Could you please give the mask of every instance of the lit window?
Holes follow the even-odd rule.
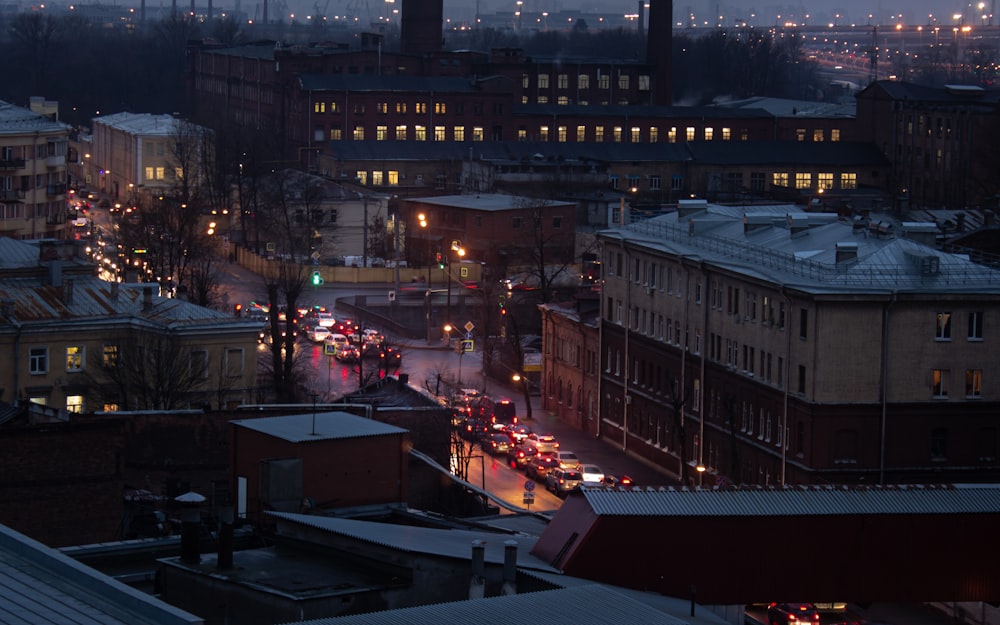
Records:
[[[789,174],[786,172],[774,172],[773,177],[772,183],[774,186],[789,187]]]
[[[415,140],[420,141],[427,141],[427,130],[426,126],[420,125],[415,125]]]
[[[314,113],[325,113],[326,109],[326,105],[325,102],[314,102]]]
[[[549,126],[541,126],[539,129],[539,141],[549,141]]]
[[[340,107],[338,102],[331,102],[329,107],[329,111],[332,113],[337,113],[341,111],[341,107]]]
[[[388,104],[385,102],[378,102],[376,105],[376,109],[378,113],[383,114],[387,114],[388,110]]]
[[[813,142],[820,142],[824,141],[825,135],[824,130],[820,129],[815,129],[813,132]]]
[[[399,182],[399,172],[394,170],[387,171],[387,182],[389,186],[398,186]]]
[[[936,398],[948,398],[948,370],[940,369],[934,369],[932,375],[933,397]]]
[[[530,78],[528,74],[523,74],[522,77],[522,88],[524,89],[528,89],[530,85]]]
[[[689,141],[694,141],[696,134],[695,136],[696,129],[693,127],[687,127],[686,130],[686,140]]]
[[[465,141],[465,126],[453,126],[453,141]]]
[[[343,135],[342,128],[338,127],[334,127],[330,129],[330,139],[336,141],[342,140]]]
[[[559,96],[557,99],[557,105],[563,106],[567,106],[570,102],[568,97],[566,96]]]
[[[614,126],[613,129],[613,142],[618,143],[622,142],[623,134],[623,128],[620,126]]]
[[[567,142],[567,126],[559,126],[557,129],[557,142]]]
[[[982,391],[981,387],[982,383],[982,370],[978,369],[968,369],[966,372],[966,379],[965,396],[968,398],[982,398]]]
[[[650,91],[650,75],[638,75],[638,89],[641,91]]]
[[[557,87],[560,89],[568,89],[568,74],[559,74],[557,77]]]
[[[610,88],[610,78],[607,74],[603,74],[598,76],[598,89],[606,90]]]
[[[576,132],[576,142],[586,142],[586,126],[582,125],[578,125]]]
[[[833,173],[817,173],[817,187],[821,189],[827,189],[825,190],[833,189]]]
[[[69,395],[66,399],[66,411],[72,413],[82,413],[83,409],[83,404],[84,398],[80,395]]]
[[[704,139],[707,141],[713,140],[714,136],[714,128],[710,127],[706,127],[704,130]]]
[[[446,103],[442,102],[435,102],[434,107],[435,114],[444,114],[447,112],[447,108]]]
[[[637,143],[641,142],[641,129],[638,127],[632,127],[630,130],[630,141],[633,143]]]
[[[731,140],[732,136],[731,129],[732,128],[724,127],[721,130],[721,136],[722,140],[726,141]]]
[[[619,76],[618,81],[618,88],[622,90],[629,90],[630,78],[628,74],[624,74]]]
[[[67,346],[66,351],[66,372],[78,372],[83,370],[85,348],[82,346]]]
[[[545,89],[549,88],[549,75],[540,73],[538,76],[538,89]]]
[[[434,131],[434,141],[446,141],[446,126],[435,126]]]
[[[841,173],[841,180],[840,185],[841,189],[857,189],[857,173]]]
[[[840,137],[841,133],[840,129],[831,129],[831,134],[830,138],[831,142],[836,142],[840,140]]]
[[[800,128],[795,130],[796,136],[797,141],[805,141],[806,135],[806,129],[805,129]]]
[[[797,172],[795,175],[795,182],[796,180],[795,189],[811,189],[812,179],[811,174],[807,172]]]
[[[387,126],[383,125],[376,126],[376,141],[385,141],[387,138]]]
[[[472,133],[472,140],[480,142],[484,140],[484,128],[480,126],[474,126]]]
[[[677,139],[677,127],[671,127],[667,135],[669,143],[676,143]]]
[[[604,142],[604,126],[595,126],[595,142]]]
[[[356,173],[356,179],[358,183],[362,185],[366,185],[368,180],[368,175],[367,171],[363,170],[358,170]]]
[[[588,74],[580,74],[578,77],[578,89],[589,89],[590,78]]]
[[[936,318],[936,339],[939,340],[947,341],[951,339],[951,312],[938,312]]]
[[[406,102],[397,102],[396,105],[396,112],[399,114],[405,114],[407,111],[407,106]]]
[[[119,346],[117,345],[103,345],[103,356],[102,363],[105,368],[113,369],[120,367]]]
[[[649,128],[649,142],[654,143],[658,142],[658,128],[654,126]]]
[[[403,141],[407,140],[407,125],[397,125],[395,129],[395,139],[399,141]]]
[[[415,113],[422,114],[426,114],[427,110],[427,102],[417,102],[414,107]]]
[[[519,142],[523,142],[527,141],[527,130],[522,128],[517,130],[517,138]]]
[[[365,137],[364,127],[359,125],[354,127],[353,134],[353,139],[356,141],[363,141]]]
[[[383,184],[383,172],[380,170],[376,170],[372,172],[372,184],[379,186]]]

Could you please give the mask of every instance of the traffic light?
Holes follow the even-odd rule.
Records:
[[[323,284],[323,279],[319,271],[314,271],[312,275],[311,282],[313,286],[319,286]]]
[[[442,253],[438,252],[435,256],[436,256],[436,261],[439,267],[439,269],[444,269],[445,265],[444,260]]]
[[[234,305],[234,314],[236,317],[240,317],[242,313],[242,304],[238,303]]]

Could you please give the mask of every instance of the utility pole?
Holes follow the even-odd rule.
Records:
[[[364,193],[363,198],[363,268],[368,268],[368,195]]]

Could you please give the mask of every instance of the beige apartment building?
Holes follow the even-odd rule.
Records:
[[[109,196],[111,200],[125,203],[142,198],[150,199],[166,194],[175,196],[175,191],[185,185],[194,188],[200,184],[202,163],[209,145],[208,130],[167,114],[158,115],[122,112],[93,119],[90,152],[84,155],[83,165],[88,184]]]
[[[697,484],[789,484],[995,481],[1000,475],[997,449],[1000,391],[990,383],[1000,378],[1000,358],[990,342],[1000,320],[1000,272],[920,243],[922,224],[895,223],[868,217],[844,218],[831,213],[801,213],[793,206],[725,207],[684,200],[676,212],[601,233],[604,273],[601,318],[601,435],[617,438],[629,449]]]
[[[67,159],[70,127],[58,121],[54,113],[55,105],[40,98],[32,98],[31,109],[0,101],[0,235],[17,239],[64,238],[68,235],[67,178]]]
[[[178,299],[161,297],[155,284],[121,284],[97,279],[95,265],[76,256],[76,245],[47,242],[33,244],[0,237],[0,354],[0,401],[9,403],[31,401],[65,413],[107,411],[202,408],[216,409],[253,400],[255,395],[258,323],[237,318]]]

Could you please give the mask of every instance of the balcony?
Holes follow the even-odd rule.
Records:
[[[20,159],[11,158],[7,159],[0,159],[0,170],[17,170],[25,168],[25,159]]]
[[[0,202],[14,202],[23,201],[25,196],[23,190],[11,189],[0,189]]]
[[[51,155],[46,157],[46,166],[49,168],[54,168],[61,167],[66,165],[67,160],[65,155]]]
[[[54,196],[63,195],[67,193],[67,187],[66,183],[60,183],[46,186],[46,195],[50,197]]]

